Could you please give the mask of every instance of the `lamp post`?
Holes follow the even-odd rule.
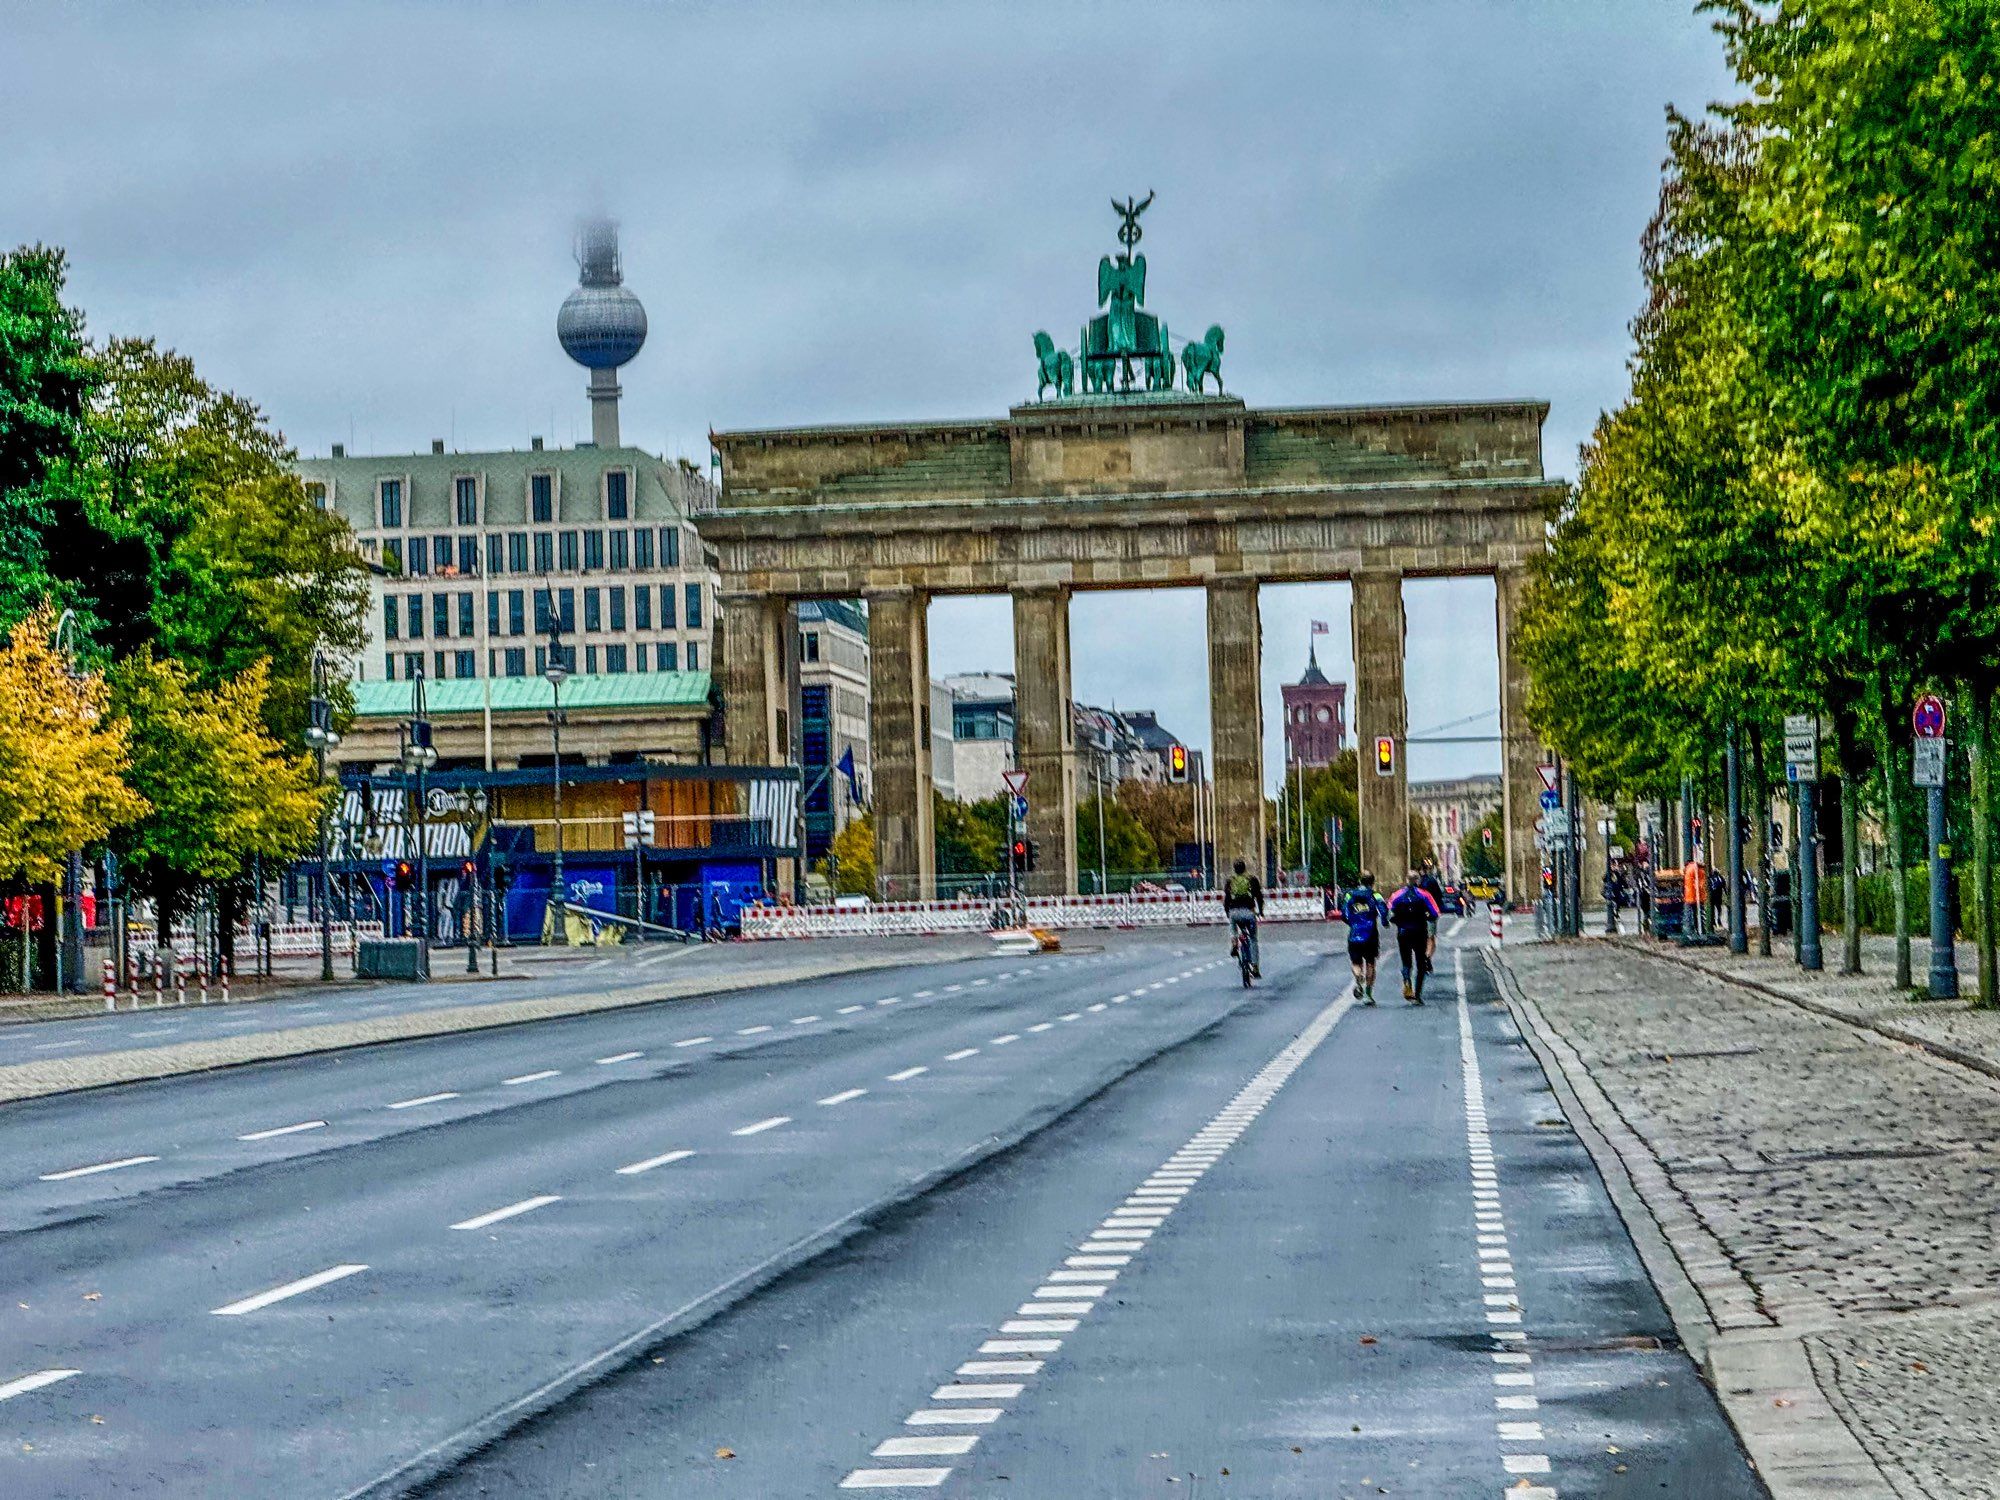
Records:
[[[487,797],[484,789],[475,789],[471,798],[473,836],[469,837],[465,868],[469,878],[464,922],[467,954],[466,972],[474,976],[479,972],[478,957],[478,930],[483,909],[480,904],[480,884],[478,878],[478,851],[473,841],[487,809]]]
[[[305,736],[314,749],[318,776],[323,788],[326,776],[328,752],[341,741],[332,727],[331,703],[327,693],[328,664],[324,653],[316,647],[312,661],[313,692],[309,702],[309,722]],[[329,868],[329,812],[323,803],[319,819],[318,834],[319,861],[318,890],[321,935],[321,980],[330,983],[334,978],[330,900],[331,886]]]
[[[83,879],[82,850],[76,849],[67,853],[64,881],[66,887],[62,927],[58,939],[56,989],[80,993],[84,990],[83,961],[84,934],[80,896]],[[58,618],[54,640],[55,648],[63,658],[65,673],[73,684],[81,682],[82,674],[77,665],[77,624],[74,610],[65,609]],[[23,940],[25,948],[29,931],[23,902]]]
[[[420,668],[413,679],[413,706],[401,757],[404,771],[415,779],[415,824],[417,863],[416,880],[418,894],[416,936],[419,947],[419,976],[427,979],[430,975],[429,952],[431,933],[427,857],[427,774],[436,764],[438,757],[432,740],[432,727],[426,716],[425,678]]]
[[[559,944],[566,941],[565,837],[562,807],[561,729],[563,721],[560,700],[561,686],[570,674],[566,650],[553,618],[548,637],[547,662],[544,674],[552,689],[552,706],[550,717],[554,778],[554,804],[555,844],[550,897],[556,919],[556,940]]]

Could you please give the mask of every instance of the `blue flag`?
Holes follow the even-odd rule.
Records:
[[[862,802],[852,750],[850,745],[844,751],[836,767],[847,782],[851,801],[858,806]]]

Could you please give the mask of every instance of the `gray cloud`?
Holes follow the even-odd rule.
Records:
[[[1718,47],[1686,0],[1554,3],[822,5],[27,5],[7,9],[10,89],[0,100],[0,238],[65,244],[94,331],[151,333],[261,404],[301,449],[515,446],[587,433],[582,375],[554,344],[573,218],[600,205],[623,220],[628,282],[648,305],[652,341],[626,373],[625,431],[643,445],[703,457],[709,427],[992,414],[1032,393],[1028,334],[1045,327],[1067,340],[1089,310],[1113,194],[1159,190],[1146,222],[1150,301],[1183,333],[1228,326],[1230,388],[1262,404],[1524,395],[1549,398],[1548,463],[1565,474],[1597,413],[1624,393],[1624,326],[1639,296],[1635,246],[1654,195],[1666,102],[1693,109],[1728,90]],[[1208,739],[1198,594],[1079,605],[1079,692],[1160,713],[1198,744]],[[1426,584],[1411,604],[1412,725],[1492,706],[1490,588]],[[1330,672],[1346,660],[1345,590],[1274,590],[1266,604],[1267,684],[1297,674],[1307,618],[1332,618]],[[960,602],[941,621],[938,667],[1005,665],[1005,608]],[[1414,769],[1440,775],[1498,763],[1490,746],[1413,753]]]

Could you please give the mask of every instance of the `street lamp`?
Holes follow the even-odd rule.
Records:
[[[566,942],[565,838],[562,807],[561,744],[560,735],[563,719],[560,702],[561,686],[570,674],[566,648],[562,642],[558,623],[552,616],[544,675],[552,690],[552,709],[550,713],[554,777],[554,806],[555,840],[551,895],[556,921],[556,942]]]
[[[84,989],[83,960],[84,933],[80,895],[83,878],[82,850],[74,849],[67,854],[65,874],[66,896],[58,952],[56,989],[80,994]],[[77,622],[74,610],[65,609],[58,618],[54,639],[55,648],[63,658],[65,672],[73,684],[80,683],[83,675],[77,665]],[[24,949],[28,940],[27,903],[23,902],[22,930]]]
[[[305,734],[315,753],[318,777],[322,787],[326,777],[328,752],[340,743],[340,736],[332,728],[332,707],[328,694],[328,664],[324,652],[316,647],[312,662],[313,692],[309,702],[309,722]],[[330,899],[329,811],[322,803],[318,829],[319,857],[318,895],[321,933],[321,978],[324,983],[334,980]]]
[[[417,931],[420,977],[428,978],[430,934],[426,823],[427,819],[426,774],[436,765],[438,756],[433,743],[432,727],[426,716],[425,678],[420,667],[414,676],[412,717],[407,726],[400,760],[406,775],[414,776],[416,804],[417,903]]]

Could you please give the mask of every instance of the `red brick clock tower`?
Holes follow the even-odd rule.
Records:
[[[1346,684],[1329,681],[1317,665],[1315,653],[1309,645],[1308,667],[1298,683],[1282,686],[1286,758],[1287,764],[1310,768],[1328,766],[1345,745],[1346,723],[1345,712]]]

